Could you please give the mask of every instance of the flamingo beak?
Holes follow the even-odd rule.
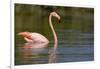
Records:
[[[58,15],[56,16],[60,24],[61,21],[61,17]]]
[[[61,20],[61,19],[58,20],[60,24]]]

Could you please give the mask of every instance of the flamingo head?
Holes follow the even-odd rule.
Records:
[[[50,13],[51,16],[56,17],[59,21],[60,23],[61,17],[54,11]]]
[[[24,37],[24,39],[28,42],[29,42],[33,40],[30,34],[32,33],[29,32],[21,32],[17,34],[20,35],[23,37]]]
[[[31,33],[29,32],[21,32],[17,34],[20,35],[24,37],[26,37]]]

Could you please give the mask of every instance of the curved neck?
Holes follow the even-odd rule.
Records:
[[[54,46],[56,49],[58,42],[58,41],[56,33],[52,24],[52,20],[50,19],[52,19],[52,15],[49,15],[49,22],[51,29],[53,33],[54,39]]]

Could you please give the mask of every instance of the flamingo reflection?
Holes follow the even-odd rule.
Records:
[[[34,43],[26,43],[22,46],[22,52],[21,52],[22,60],[21,60],[23,64],[43,64],[43,63],[55,63],[56,62],[56,49],[54,48],[52,50],[51,48],[32,48],[36,46],[37,47],[37,46],[40,46],[40,44],[37,43],[37,44],[34,44]],[[38,45],[36,46],[36,45]],[[42,46],[42,45],[41,46]]]

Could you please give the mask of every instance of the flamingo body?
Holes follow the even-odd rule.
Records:
[[[36,43],[43,43],[48,44],[49,42],[49,40],[45,37],[42,35],[38,33],[34,33],[26,32],[21,32],[18,34],[24,37],[24,38],[27,42]]]

